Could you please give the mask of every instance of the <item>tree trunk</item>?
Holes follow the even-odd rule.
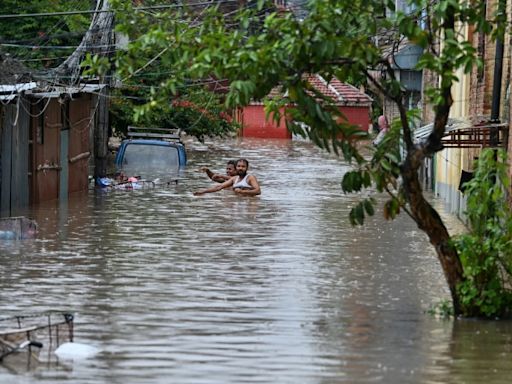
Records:
[[[464,280],[463,275],[463,268],[456,250],[450,243],[450,236],[447,229],[438,213],[423,196],[421,185],[419,181],[417,170],[410,167],[411,161],[406,161],[402,169],[403,184],[411,213],[419,228],[425,232],[435,249],[451,293],[453,303],[454,315],[461,315],[464,311],[461,305],[457,291],[457,287]]]
[[[451,238],[439,214],[424,197],[418,174],[419,169],[425,159],[443,149],[442,140],[453,100],[451,94],[451,81],[447,81],[445,76],[441,76],[440,89],[441,102],[435,108],[434,128],[425,143],[419,144],[413,142],[405,108],[400,97],[396,100],[400,113],[407,153],[406,158],[401,167],[401,173],[406,200],[409,206],[410,213],[420,229],[426,233],[435,249],[443,270],[452,298],[454,314],[458,315],[468,313],[468,308],[463,307],[457,290],[460,283],[464,281],[463,267],[456,249],[451,243]],[[454,31],[455,19],[453,6],[448,6],[442,28],[446,31]],[[447,73],[451,73],[451,63],[445,63]]]
[[[422,145],[414,145],[411,139],[407,141],[407,156],[401,167],[401,173],[406,199],[409,205],[410,213],[420,229],[426,233],[435,249],[443,270],[452,298],[454,314],[459,315],[465,313],[465,309],[462,307],[457,290],[458,285],[464,281],[463,268],[456,249],[450,242],[451,237],[441,218],[438,213],[424,197],[422,188],[419,180],[418,171],[425,158],[442,149],[442,139],[452,102],[451,87],[444,87],[442,91],[444,103],[437,107],[433,130],[426,143]],[[399,108],[403,127],[406,134],[411,135],[408,125],[405,106],[401,103],[397,103]]]

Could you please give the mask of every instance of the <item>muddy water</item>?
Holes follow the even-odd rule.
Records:
[[[234,141],[189,145],[189,164],[176,185],[133,191],[93,192],[73,197],[67,204],[48,203],[23,213],[36,218],[40,228],[38,240],[0,243],[0,316],[59,309],[76,312],[75,341],[97,347],[102,351],[94,357],[33,367],[0,364],[0,383],[209,383],[507,383],[512,375],[512,335],[510,322],[442,321],[424,313],[431,305],[449,297],[440,267],[426,238],[405,215],[389,223],[377,215],[363,228],[351,228],[346,218],[355,197],[342,195],[338,184],[347,167],[339,160],[302,141]],[[197,169],[204,164],[222,172],[226,161],[242,156],[250,160],[250,171],[258,177],[264,193],[258,198],[241,198],[227,191],[194,198],[191,191],[211,184]],[[453,218],[448,224],[456,231],[460,225]]]

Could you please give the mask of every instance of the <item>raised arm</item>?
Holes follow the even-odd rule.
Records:
[[[220,183],[222,183],[230,179],[231,177],[231,176],[219,174],[214,174],[209,178],[214,181]]]
[[[201,167],[200,170],[201,171],[206,173],[209,178],[213,180],[214,175],[215,175],[209,168],[205,167]]]
[[[200,170],[200,171],[205,172],[208,177],[213,181],[220,183],[222,183],[230,179],[232,177],[231,176],[219,174],[220,173],[213,173],[209,168],[205,167],[201,167]]]

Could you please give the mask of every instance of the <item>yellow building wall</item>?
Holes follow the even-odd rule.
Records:
[[[456,74],[459,79],[452,87],[452,95],[454,100],[450,114],[451,118],[462,118],[475,121],[487,121],[490,117],[493,86],[496,44],[487,36],[482,43],[482,37],[465,26],[460,25],[459,29],[460,35],[465,39],[472,41],[474,47],[478,49],[479,55],[483,60],[484,67],[481,71],[473,70],[471,74],[464,74],[460,69]],[[461,171],[474,171],[474,161],[480,154],[481,148],[464,149],[446,149],[436,154],[435,159],[435,192],[447,202],[450,210],[462,217],[465,209],[465,198],[458,190]],[[512,100],[510,92],[512,73],[512,41],[510,34],[505,34],[504,48],[500,111],[499,116],[500,121],[509,123],[508,147],[510,168],[509,173],[512,177],[512,156],[510,155],[512,146],[512,126],[511,122]],[[496,9],[497,0],[491,0],[486,2],[489,18]],[[507,0],[507,15],[512,15],[512,1]]]
[[[458,190],[460,179],[462,169],[468,170],[468,156],[466,149],[452,148],[446,148],[436,154],[436,173],[435,177],[436,183],[436,194],[443,198],[446,202],[451,212],[456,213],[462,213],[463,207],[461,207],[461,194]],[[461,68],[456,74],[459,81],[455,83],[452,88],[452,92],[453,102],[450,114],[452,118],[468,119],[469,109],[469,104],[470,74],[465,74]],[[460,34],[467,38],[469,29],[465,26],[460,26]]]

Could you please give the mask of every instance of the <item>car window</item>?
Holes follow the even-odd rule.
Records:
[[[127,166],[141,168],[167,168],[173,166],[179,166],[179,160],[177,148],[170,146],[166,146],[134,143],[127,145],[122,163],[122,167]]]

